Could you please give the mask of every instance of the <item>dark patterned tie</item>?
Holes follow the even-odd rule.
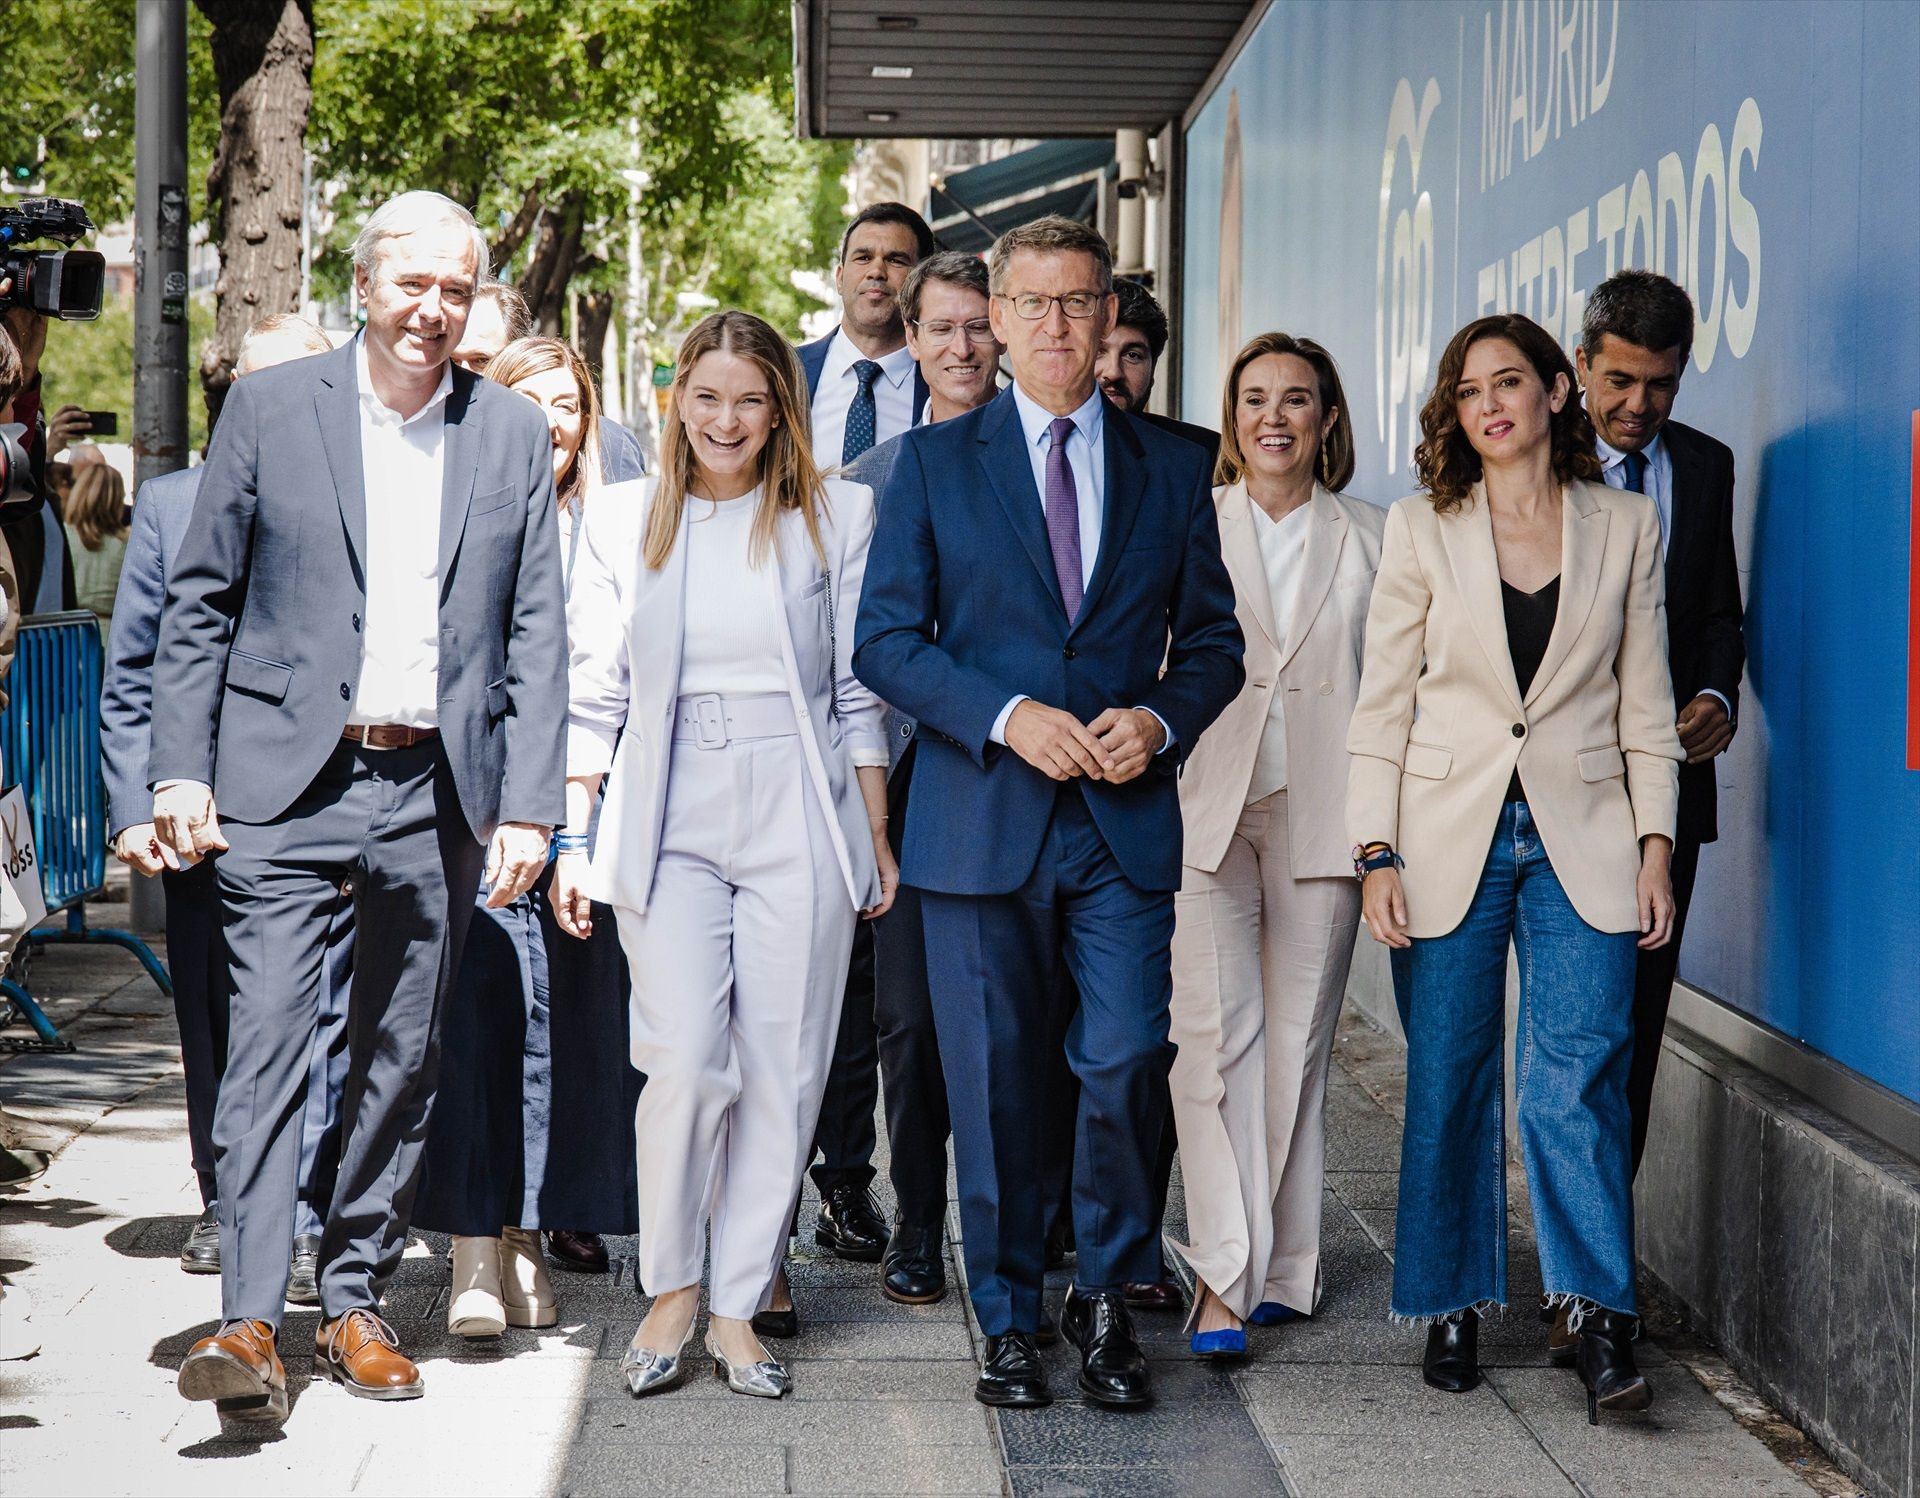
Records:
[[[883,370],[877,362],[862,359],[852,366],[859,383],[859,388],[849,410],[845,426],[841,459],[842,465],[850,463],[873,447],[876,441],[876,407],[873,386]]]
[[[1070,418],[1058,418],[1049,423],[1050,444],[1046,460],[1045,516],[1052,553],[1068,621],[1074,623],[1083,599],[1082,557],[1076,481],[1065,446],[1075,427]]]
[[[1644,452],[1636,451],[1623,454],[1621,462],[1625,489],[1645,494],[1645,478],[1648,462]]]

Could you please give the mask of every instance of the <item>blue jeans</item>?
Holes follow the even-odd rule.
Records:
[[[1518,954],[1520,995],[1516,1055],[1519,1128],[1545,1291],[1557,1301],[1572,1298],[1631,1315],[1636,1313],[1627,1078],[1630,1065],[1637,934],[1598,932],[1577,915],[1556,877],[1525,802],[1504,806],[1470,910],[1452,932],[1392,952],[1396,994],[1408,1040],[1408,1079],[1399,1189],[1392,1311],[1397,1318],[1428,1321],[1466,1308],[1506,1303],[1506,1218],[1503,1062],[1506,959],[1510,938]]]

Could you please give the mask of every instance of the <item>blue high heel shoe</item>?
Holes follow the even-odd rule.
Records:
[[[1303,1314],[1279,1302],[1262,1302],[1252,1310],[1248,1317],[1249,1324],[1264,1327],[1276,1326],[1304,1318]]]
[[[1191,1336],[1191,1352],[1197,1357],[1213,1359],[1243,1357],[1249,1348],[1246,1333],[1243,1327],[1208,1331],[1195,1331]]]

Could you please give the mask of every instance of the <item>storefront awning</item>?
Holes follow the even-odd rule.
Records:
[[[936,180],[929,194],[928,217],[943,248],[971,251],[983,251],[999,233],[1053,212],[1091,222],[1095,213],[1101,179],[1111,170],[1115,156],[1111,141],[1103,140],[1052,140]]]

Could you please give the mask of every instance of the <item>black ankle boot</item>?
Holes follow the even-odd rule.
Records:
[[[1598,1410],[1642,1411],[1652,1404],[1652,1388],[1636,1367],[1631,1349],[1635,1318],[1602,1308],[1588,1312],[1579,1329],[1579,1340],[1575,1356],[1575,1368],[1588,1393],[1589,1424],[1598,1424]]]
[[[1477,1335],[1480,1319],[1476,1311],[1469,1309],[1450,1319],[1435,1322],[1430,1325],[1423,1365],[1423,1379],[1430,1386],[1449,1393],[1464,1393],[1476,1387],[1481,1379],[1477,1358]]]

